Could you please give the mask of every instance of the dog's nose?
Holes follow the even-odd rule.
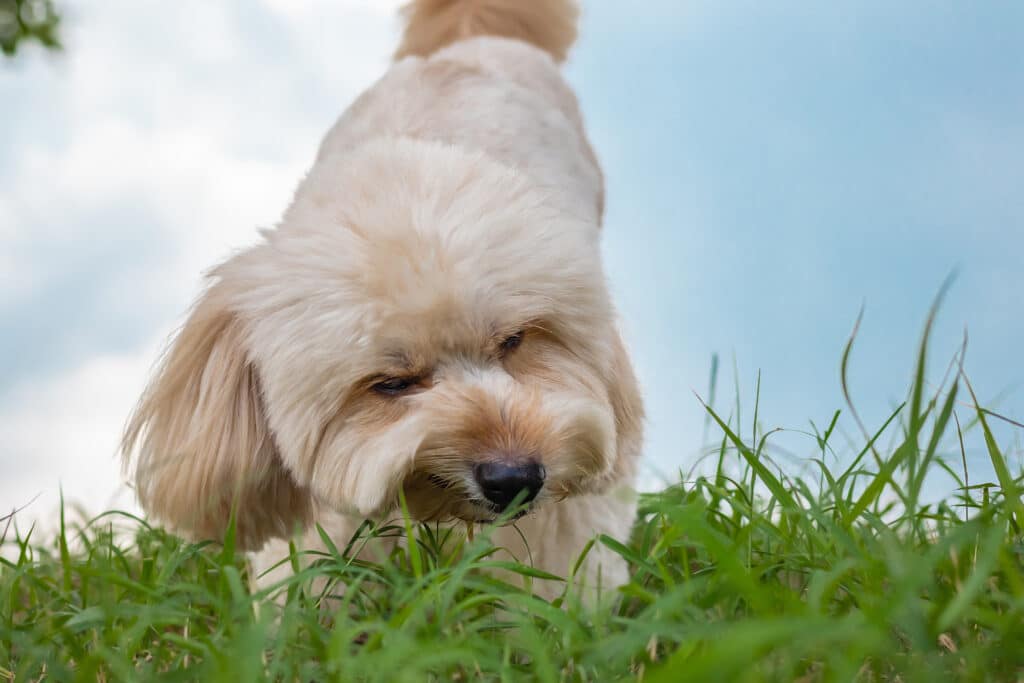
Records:
[[[478,463],[474,468],[474,475],[486,499],[502,510],[508,507],[521,492],[526,492],[520,502],[525,503],[532,501],[536,497],[544,483],[545,472],[543,466],[536,462],[531,461],[523,464],[507,464],[499,462]]]

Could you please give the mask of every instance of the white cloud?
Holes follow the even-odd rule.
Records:
[[[23,525],[27,519],[39,519],[46,527],[54,516],[62,487],[66,501],[83,503],[94,512],[110,504],[131,505],[131,498],[122,486],[118,462],[115,458],[117,439],[126,418],[141,388],[155,345],[151,345],[146,353],[125,357],[98,356],[72,371],[46,381],[26,381],[8,391],[0,405],[0,433],[5,434],[4,476],[0,481],[0,509],[5,511],[31,502],[31,506],[18,517]]]

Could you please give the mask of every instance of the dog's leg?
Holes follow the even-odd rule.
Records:
[[[636,510],[635,494],[622,489],[602,495],[580,496],[542,507],[538,512],[528,515],[514,525],[496,529],[493,538],[495,544],[520,562],[562,577],[568,577],[588,541],[603,533],[627,544]],[[628,581],[628,568],[624,559],[597,541],[577,573],[571,590],[582,597],[585,603],[592,605]],[[558,597],[566,587],[563,583],[533,579],[532,588],[535,593],[547,599]],[[513,580],[512,575],[506,573],[506,580]]]
[[[251,557],[253,590],[263,590],[281,584],[293,575],[293,566],[289,559],[289,540],[273,539]],[[322,510],[317,512],[317,522],[331,540],[339,552],[343,552],[363,521],[357,517]],[[304,569],[330,552],[317,529],[313,526],[296,535],[293,540],[299,555],[299,568]],[[353,547],[353,553],[361,559],[380,561],[394,545],[392,539],[373,539],[365,543],[359,538]],[[328,586],[328,577],[317,577],[308,588],[313,595],[322,595]],[[323,605],[324,609],[331,610],[331,597],[340,596],[344,591],[344,586],[333,586]],[[287,592],[283,585],[281,590],[272,596],[279,606],[283,606]]]

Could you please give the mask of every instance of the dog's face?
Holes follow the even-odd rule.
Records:
[[[213,535],[225,525],[234,500],[241,540],[251,546],[308,517],[317,504],[372,517],[394,509],[403,493],[414,518],[493,521],[514,499],[537,507],[576,494],[599,491],[632,465],[639,439],[640,406],[633,377],[617,334],[600,263],[597,228],[550,204],[546,192],[483,158],[436,145],[390,140],[337,160],[323,159],[304,181],[278,229],[266,234],[264,242],[217,268],[215,281],[177,339],[127,431],[126,450],[137,450],[138,494],[150,511],[197,535]]]

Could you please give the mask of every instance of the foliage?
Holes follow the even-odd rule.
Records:
[[[51,0],[0,0],[0,52],[9,57],[13,57],[22,44],[34,40],[49,49],[59,49],[60,45],[58,32],[60,17]]]
[[[185,543],[124,513],[110,512],[75,530],[64,526],[52,544],[10,531],[0,572],[0,678],[65,680],[337,680],[341,681],[522,680],[557,681],[852,681],[1021,680],[1024,676],[1024,552],[1019,474],[1014,476],[989,427],[996,415],[981,408],[961,371],[928,396],[925,391],[926,334],[908,399],[839,466],[831,451],[839,412],[817,437],[820,455],[811,459],[814,477],[797,477],[774,465],[767,448],[770,432],[742,439],[733,425],[708,408],[722,435],[714,470],[640,499],[640,515],[631,540],[595,539],[629,560],[632,580],[597,606],[585,606],[571,587],[551,604],[485,573],[495,562],[485,533],[469,542],[449,530],[420,526],[416,542],[381,564],[353,560],[355,542],[319,555],[311,566],[267,590],[250,590],[247,564],[228,537],[222,546]],[[963,480],[955,500],[923,504],[922,487],[929,472],[965,478],[957,465],[964,442],[974,436],[986,447],[999,481],[969,486]],[[348,586],[330,609],[319,609],[331,587],[324,581]],[[363,535],[403,534],[403,524],[365,527]],[[514,570],[528,578],[539,573],[520,565]]]

